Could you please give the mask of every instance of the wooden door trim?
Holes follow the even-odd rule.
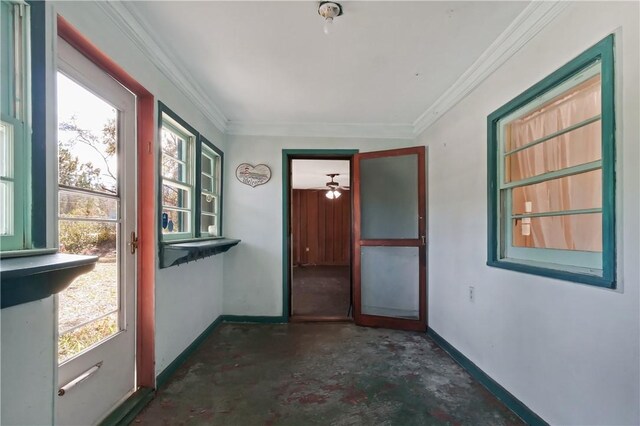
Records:
[[[371,152],[359,153],[354,156],[353,167],[353,198],[354,202],[353,215],[353,233],[354,237],[353,260],[354,317],[356,324],[366,326],[422,331],[427,330],[426,252],[426,148],[422,146]],[[361,214],[362,210],[361,201],[359,196],[361,188],[360,181],[360,160],[387,157],[405,156],[406,155],[417,155],[418,159],[417,185],[418,189],[418,211],[420,215],[418,222],[418,229],[419,239],[373,239],[361,240]],[[419,247],[419,318],[415,320],[362,314],[361,293],[361,248],[373,246],[400,247]]]

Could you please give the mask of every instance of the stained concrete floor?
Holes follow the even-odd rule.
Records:
[[[293,323],[278,325],[246,324],[223,324],[206,340],[132,423],[136,425],[368,425],[502,425],[523,424],[518,418],[469,375],[424,334],[358,327],[349,323]]]
[[[298,266],[293,268],[292,279],[292,315],[297,316],[322,316],[347,317],[349,313],[350,301],[350,266]]]

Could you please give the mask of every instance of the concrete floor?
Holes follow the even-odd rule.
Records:
[[[284,325],[223,324],[208,338],[134,421],[134,425],[362,425],[500,425],[523,424],[518,418],[471,377],[424,334],[380,329],[363,328],[347,323],[293,323]]]
[[[347,317],[349,313],[350,297],[350,266],[298,266],[293,268],[292,279],[292,315],[299,316]]]

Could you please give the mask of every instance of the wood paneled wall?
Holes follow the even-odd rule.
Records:
[[[325,195],[326,191],[322,190],[294,189],[292,196],[292,216],[291,220],[292,230],[293,261],[294,265],[349,265],[350,259],[351,209],[350,191],[341,190],[342,196],[337,199],[330,200]]]

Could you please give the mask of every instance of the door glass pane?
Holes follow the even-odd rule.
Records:
[[[77,217],[82,218],[105,219],[117,219],[117,215],[118,201],[114,198],[96,195],[59,190],[59,213],[60,217],[69,218]]]
[[[361,237],[363,239],[418,238],[418,157],[415,153],[410,155],[367,159],[360,160]]]
[[[117,315],[113,316],[113,320],[108,324],[104,321],[101,327],[82,326],[99,319],[106,319],[105,315],[115,312],[119,309],[119,281],[117,251],[117,224],[113,223],[88,220],[84,221],[68,220],[60,219],[59,224],[60,251],[64,253],[91,255],[97,255],[99,258],[94,270],[79,277],[66,289],[59,294],[59,363],[77,354],[89,346],[106,338],[118,331]]]
[[[58,73],[58,132],[59,184],[113,194],[117,194],[117,109],[61,73]]]
[[[419,247],[368,247],[361,247],[361,310],[363,314],[409,319],[419,319]]]
[[[59,192],[59,250],[64,253],[99,256],[95,269],[75,279],[68,288],[59,294],[58,303],[59,362],[62,363],[119,331],[120,287],[121,281],[118,256],[120,205],[118,194],[118,111],[112,105],[61,73],[58,73],[58,148]],[[71,191],[65,190],[66,186],[80,189]]]

